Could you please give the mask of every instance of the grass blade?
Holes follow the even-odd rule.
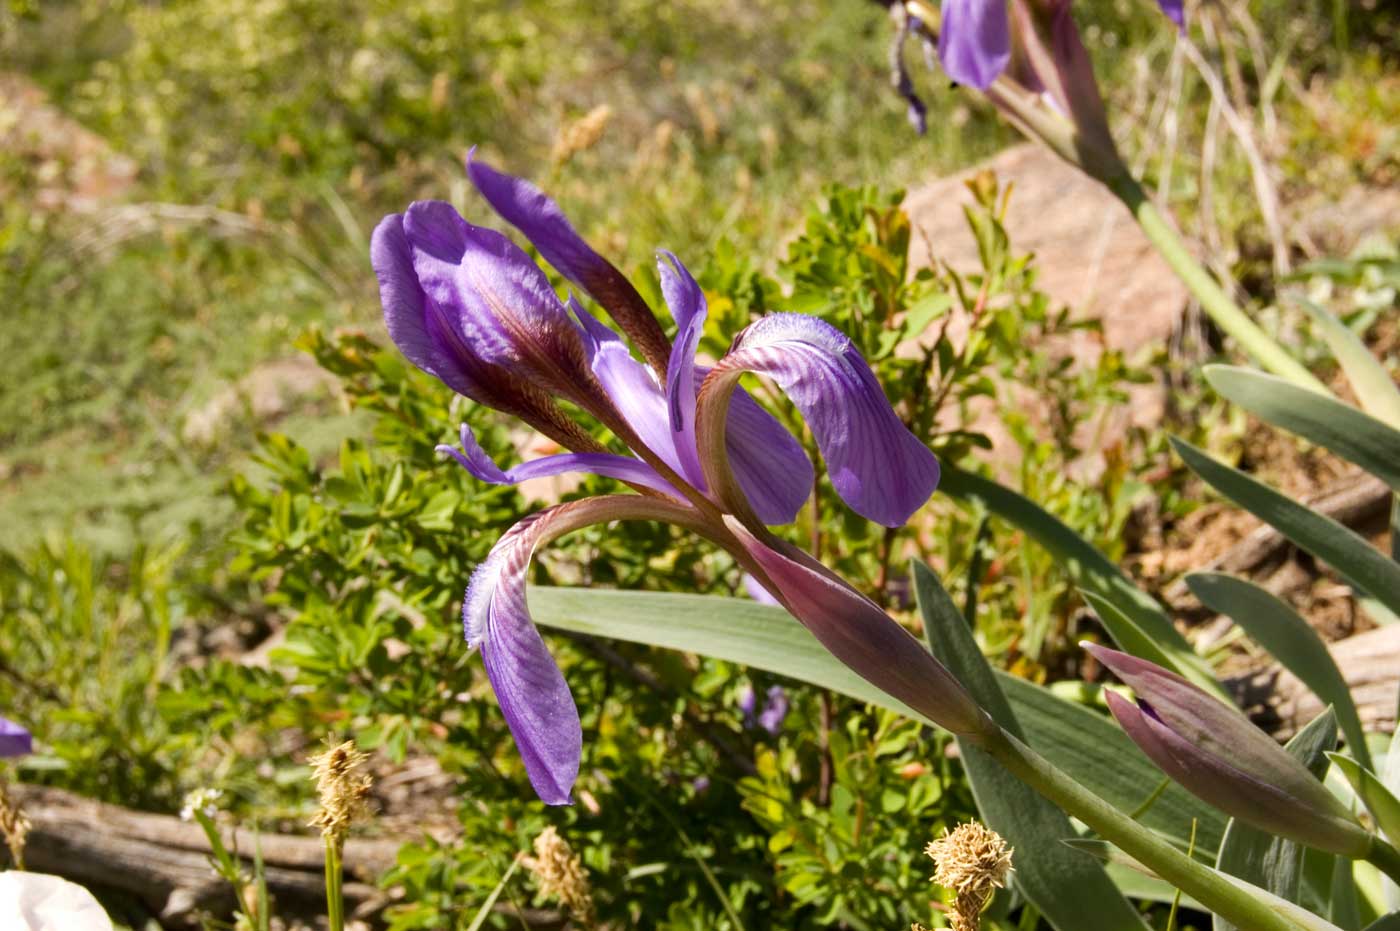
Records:
[[[501,879],[491,892],[468,927],[466,931],[479,931],[491,915],[496,903],[510,880],[521,864],[525,856],[524,851],[518,853]]]
[[[1305,298],[1297,301],[1319,326],[1322,334],[1342,368],[1364,409],[1374,417],[1400,430],[1400,392],[1388,373],[1356,334],[1341,321],[1324,308]]]
[[[1220,395],[1246,409],[1268,423],[1287,430],[1356,464],[1383,480],[1393,489],[1400,491],[1400,430],[1332,397],[1301,388],[1284,379],[1248,369],[1211,364],[1204,369],[1205,378]]]
[[[1400,566],[1341,524],[1308,508],[1238,470],[1217,461],[1189,443],[1174,437],[1170,440],[1177,452],[1191,469],[1218,492],[1271,525],[1296,545],[1329,564],[1354,587],[1369,594],[1392,611],[1400,614]]]

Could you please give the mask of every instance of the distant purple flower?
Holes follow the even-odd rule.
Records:
[[[765,730],[771,735],[776,735],[781,729],[789,710],[789,701],[785,691],[781,686],[775,685],[768,688],[765,704],[757,719],[758,726]]]
[[[440,446],[478,479],[499,485],[576,470],[613,478],[640,492],[574,500],[529,516],[506,532],[473,575],[462,607],[468,642],[478,647],[536,792],[549,804],[566,804],[579,766],[582,732],[572,695],[531,620],[525,598],[527,570],[536,548],[576,529],[617,520],[664,520],[697,533],[724,549],[843,662],[878,687],[952,730],[969,733],[988,726],[985,714],[922,645],[873,603],[802,552],[776,540],[766,526],[792,521],[810,492],[815,473],[799,442],[737,385],[745,373],[764,375],[784,391],[806,419],[837,493],[859,514],[890,527],[902,525],[934,490],[940,473],[934,455],[899,421],[865,360],[848,338],[820,319],[792,313],[767,315],[736,335],[728,353],[710,368],[694,358],[708,312],[704,292],[676,256],[661,252],[658,263],[662,293],[677,327],[673,346],[633,285],[581,239],[556,203],[532,185],[471,158],[468,175],[494,209],[522,232],[560,273],[601,304],[637,345],[650,366],[636,360],[620,337],[572,298],[561,302],[538,266],[501,233],[468,223],[444,202],[418,202],[380,222],[370,246],[389,334],[407,358],[461,394],[519,417],[571,451],[504,469],[490,460],[464,424],[460,450]],[[564,413],[564,399],[605,426],[627,451],[610,450]]]
[[[0,716],[0,758],[21,756],[32,753],[32,736],[29,731],[20,725]]]

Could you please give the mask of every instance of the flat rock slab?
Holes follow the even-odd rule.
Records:
[[[1014,184],[1005,225],[1015,251],[1034,252],[1039,285],[1054,302],[1071,306],[1077,318],[1101,320],[1107,346],[1130,354],[1147,345],[1163,342],[1170,336],[1188,301],[1187,291],[1143,235],[1125,207],[1100,184],[1037,145],[1023,143],[965,171],[910,190],[903,205],[912,223],[911,260],[916,267],[927,266],[930,255],[962,273],[979,269],[978,253],[962,208],[974,202],[965,182],[982,171],[993,170],[1003,185]]]

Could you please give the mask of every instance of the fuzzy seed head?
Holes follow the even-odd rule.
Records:
[[[931,881],[954,892],[955,897],[950,918],[954,931],[977,931],[980,924],[980,914],[990,902],[996,889],[1003,887],[1012,870],[1012,851],[997,833],[976,822],[969,822],[957,826],[926,846],[925,853],[935,861],[936,869]]]
[[[554,827],[550,826],[544,829],[533,841],[534,855],[523,862],[535,876],[544,895],[556,899],[566,906],[575,920],[583,927],[592,927],[594,922],[594,907],[588,875],[578,855],[573,852],[567,841],[558,834]]]
[[[366,814],[372,780],[362,769],[368,755],[357,749],[352,739],[311,758],[313,777],[318,789],[320,806],[310,825],[320,829],[323,835],[339,843],[343,841],[351,823]]]
[[[7,794],[4,782],[0,780],[0,833],[9,849],[11,862],[15,869],[23,869],[23,854],[28,834],[31,828],[31,822],[19,807],[18,803]]]

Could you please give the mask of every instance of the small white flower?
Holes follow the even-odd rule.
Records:
[[[202,788],[191,791],[185,796],[183,806],[180,813],[180,818],[186,822],[194,820],[195,812],[200,812],[206,817],[212,819],[217,815],[218,809],[217,802],[222,796],[222,790]]]

